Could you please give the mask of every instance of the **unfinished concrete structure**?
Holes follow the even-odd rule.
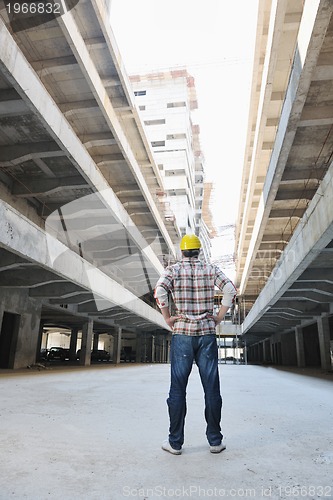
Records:
[[[260,0],[249,122],[236,238],[237,262],[237,280],[241,301],[243,339],[249,347],[248,356],[251,361],[314,366],[331,369],[333,330],[333,144],[333,3],[328,0],[296,0],[272,2],[268,0]]]
[[[160,174],[134,104],[134,96],[123,66],[108,20],[108,1],[81,0],[73,9],[46,22],[28,25],[26,19],[11,20],[3,3],[0,12],[0,352],[0,368],[19,368],[35,362],[44,327],[60,327],[71,333],[70,350],[74,360],[78,334],[82,332],[81,364],[89,364],[92,338],[104,332],[114,337],[113,361],[119,362],[122,335],[136,339],[136,359],[142,361],[143,343],[149,360],[166,360],[168,329],[152,298],[152,289],[163,267],[162,262],[175,257],[175,244],[179,242],[180,233],[173,216],[159,200],[159,193],[162,188]]]

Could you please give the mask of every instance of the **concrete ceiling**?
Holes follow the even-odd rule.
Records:
[[[299,324],[314,321],[316,317],[331,310],[333,301],[333,248],[331,227],[333,208],[328,196],[333,154],[333,31],[332,2],[323,1],[317,2],[301,2],[293,1],[278,3],[272,39],[267,38],[271,2],[262,2],[259,19],[265,19],[258,27],[256,59],[248,140],[246,154],[248,160],[244,173],[237,240],[238,248],[237,284],[242,298],[242,306],[245,314],[244,331],[252,341],[279,331],[287,331]],[[292,274],[286,270],[278,288],[274,281],[288,260],[297,261],[297,253],[302,256],[302,261],[296,264]],[[305,238],[307,222],[311,230],[312,243],[309,247],[309,255],[304,252],[305,243],[300,244],[301,238]],[[315,217],[325,220],[327,210],[329,215],[323,234],[317,234],[320,225]],[[319,210],[318,201],[324,195],[327,203]],[[276,109],[271,105],[279,100],[281,105]],[[266,78],[263,76],[266,56]],[[293,54],[288,63],[286,54]],[[294,246],[298,237],[299,247]],[[313,26],[311,32],[305,26]]]

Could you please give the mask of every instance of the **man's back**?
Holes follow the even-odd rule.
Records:
[[[197,258],[190,258],[184,257],[181,261],[166,269],[157,284],[156,291],[156,297],[159,297],[167,303],[167,300],[161,291],[162,288],[166,294],[171,292],[176,309],[176,315],[180,318],[175,322],[174,329],[174,333],[183,333],[191,335],[208,334],[215,333],[215,323],[212,318],[213,314],[215,287],[223,290],[227,284],[231,284],[232,295],[234,292],[234,288],[230,281],[218,267],[212,264],[203,263]]]
[[[184,258],[182,261],[172,266],[173,283],[173,287],[171,291],[175,305],[179,314],[184,314],[190,319],[199,319],[199,317],[205,317],[208,313],[213,314],[215,282],[216,282],[218,275],[216,266],[202,262],[198,259]]]

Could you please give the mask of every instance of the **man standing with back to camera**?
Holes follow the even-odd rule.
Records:
[[[205,404],[206,434],[211,453],[219,453],[226,448],[220,426],[222,402],[218,369],[218,351],[216,339],[216,326],[221,322],[232,303],[236,294],[236,290],[233,284],[216,265],[200,262],[199,257],[201,243],[198,237],[194,235],[186,235],[181,240],[180,247],[182,254],[181,261],[165,269],[155,288],[155,298],[165,320],[168,325],[172,330],[172,336],[170,356],[171,360],[171,381],[169,395],[167,401],[170,423],[168,439],[163,442],[162,449],[176,455],[181,455],[184,441],[184,431],[186,411],[186,390],[189,376],[193,365],[193,360],[197,363],[205,397]],[[222,303],[217,315],[214,315],[214,295],[215,287],[219,288],[223,294]],[[170,315],[169,306],[169,293],[171,293],[176,309],[175,315]]]

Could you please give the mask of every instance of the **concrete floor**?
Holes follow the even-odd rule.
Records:
[[[306,498],[333,498],[333,375],[320,378],[265,367],[221,365],[221,384],[224,403],[223,414],[223,428],[227,450],[219,455],[210,455],[205,436],[202,390],[195,366],[189,382],[186,440],[182,456],[173,456],[159,449],[161,442],[167,435],[168,419],[165,401],[169,383],[169,365],[126,365],[118,366],[96,366],[86,369],[77,367],[36,371],[0,372],[0,499],[117,500],[127,498],[153,499],[158,498],[267,498],[275,499]]]

